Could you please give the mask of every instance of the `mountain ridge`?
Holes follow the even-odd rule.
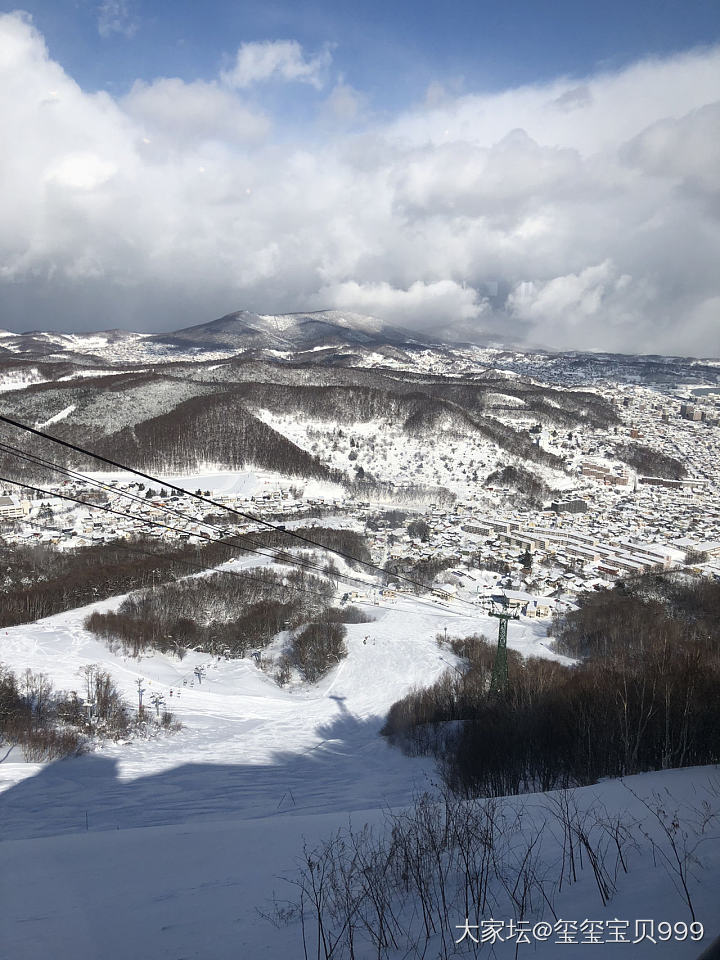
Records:
[[[258,314],[245,310],[238,310],[211,321],[148,337],[150,341],[175,347],[217,349],[247,349],[306,350],[321,347],[346,346],[444,346],[437,338],[422,336],[410,330],[390,324],[376,317],[345,311],[327,310],[281,314]]]

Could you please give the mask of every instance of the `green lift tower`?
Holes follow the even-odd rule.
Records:
[[[498,645],[490,685],[490,695],[499,698],[506,696],[508,688],[507,632],[508,628],[508,621],[512,619],[519,619],[519,613],[510,610],[507,597],[493,598],[488,611],[489,615],[495,617],[499,620],[498,629]]]

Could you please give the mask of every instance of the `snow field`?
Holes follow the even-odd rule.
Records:
[[[160,960],[196,957],[200,960],[283,960],[303,957],[299,923],[276,927],[262,915],[271,912],[273,897],[290,900],[296,892],[291,881],[304,842],[311,848],[348,826],[348,814],[339,811],[291,816],[281,808],[254,819],[231,818],[212,822],[188,815],[186,822],[168,826],[96,830],[39,839],[9,840],[0,844],[0,900],[3,905],[0,951],[1,960],[36,960],[40,957],[68,960],[79,956],[117,960],[133,956]],[[689,916],[662,870],[647,852],[631,857],[630,874],[620,876],[616,897],[603,908],[586,870],[577,884],[566,888],[559,903],[559,917],[580,922],[587,917],[602,920],[647,918],[689,922]],[[626,956],[638,960],[695,960],[717,931],[716,890],[711,880],[720,870],[717,847],[705,857],[705,882],[694,890],[696,910],[707,928],[704,942],[643,943],[595,946],[596,957]],[[694,802],[707,782],[707,771],[701,768],[628,778],[628,785],[642,794],[668,788],[676,799]],[[643,807],[616,781],[578,791],[581,805],[601,801],[608,809],[642,817]],[[519,948],[519,957],[586,959],[588,945],[537,943]],[[516,956],[514,944],[496,944],[494,953],[470,946],[460,956],[493,956],[506,960]],[[352,826],[381,825],[382,810],[357,808],[352,815]],[[370,953],[362,952],[357,960],[370,960]]]
[[[179,813],[172,804],[135,809],[128,823],[122,791],[116,795],[117,785],[165,774],[197,802],[198,813],[262,815],[291,788],[296,809],[351,809],[360,803],[406,802],[432,765],[428,761],[405,758],[377,736],[390,705],[416,685],[429,685],[456,660],[434,640],[447,627],[449,637],[482,632],[494,638],[497,624],[489,618],[475,615],[466,604],[457,604],[458,613],[425,599],[405,598],[360,606],[376,619],[372,623],[347,625],[348,656],[317,685],[280,688],[250,658],[226,661],[190,651],[183,659],[156,653],[137,660],[110,651],[82,626],[89,611],[113,609],[123,598],[115,598],[31,624],[11,628],[0,634],[0,660],[19,674],[27,668],[48,674],[57,689],[76,690],[82,695],[81,668],[95,662],[110,673],[130,704],[137,704],[137,678],[144,680],[146,708],[157,691],[185,728],[177,734],[119,744],[106,744],[98,754],[54,765],[32,788],[38,791],[47,781],[47,802],[52,809],[52,785],[60,776],[71,786],[72,801],[66,808],[39,817],[23,803],[15,804],[11,787],[41,772],[41,766],[23,763],[15,754],[0,765],[0,789],[7,790],[3,836],[29,836],[78,829],[78,810],[94,804],[104,826],[175,822]],[[526,653],[554,656],[547,648],[543,625],[528,621],[511,625],[509,645]],[[213,777],[186,779],[177,772],[189,764],[215,765]],[[84,772],[96,769],[100,756],[113,774],[82,785]],[[257,558],[247,557],[224,566],[237,569],[257,566]],[[323,770],[322,790],[315,776],[308,777],[308,769]],[[207,670],[199,684],[193,670],[200,665]],[[224,794],[219,785],[232,782],[232,793]]]

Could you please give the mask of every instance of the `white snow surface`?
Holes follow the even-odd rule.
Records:
[[[41,429],[59,421],[66,419],[76,408],[76,404],[71,404],[43,422],[35,424],[37,428]]]
[[[123,744],[110,744],[87,756],[49,764],[25,764],[14,752],[0,763],[0,960],[148,957],[217,960],[303,957],[297,923],[277,928],[259,916],[276,891],[281,898],[291,892],[280,877],[292,875],[304,838],[312,845],[344,826],[379,822],[385,807],[400,808],[439,779],[430,760],[408,758],[377,735],[389,706],[416,685],[429,685],[456,659],[435,640],[447,628],[449,637],[497,631],[494,620],[418,598],[401,598],[363,606],[375,621],[347,626],[348,657],[317,685],[280,688],[249,659],[226,661],[191,652],[182,660],[157,653],[137,660],[110,651],[82,626],[89,611],[115,608],[121,597],[0,632],[0,660],[18,672],[27,668],[48,673],[57,688],[83,690],[78,671],[93,662],[108,670],[129,700],[136,698],[135,680],[144,678],[146,702],[158,690],[185,727],[179,733]],[[581,883],[564,894],[565,917],[688,919],[668,881],[646,858],[621,880],[616,899],[603,909]],[[676,797],[693,797],[708,776],[701,768],[629,778],[636,791],[670,788]],[[543,625],[522,619],[510,625],[508,645],[524,653],[552,657]],[[667,944],[638,944],[624,954],[637,958],[696,958],[703,945],[671,941]],[[609,782],[580,791],[589,801],[598,796],[612,810],[628,810],[636,803],[620,783]],[[698,910],[707,924],[712,918],[713,889],[711,883],[697,895]],[[562,957],[584,958],[587,947],[564,945]],[[257,565],[257,558],[241,558],[223,566],[239,568]],[[540,957],[560,956],[553,944],[537,945]],[[207,669],[201,686],[192,671],[200,664]],[[713,878],[720,869],[720,851],[715,848]],[[499,947],[498,957],[515,955]]]
[[[4,375],[0,376],[0,393],[24,389],[35,384],[47,382],[40,374],[37,368],[25,368],[23,369],[16,369],[7,371]]]
[[[91,368],[79,369],[72,374],[58,378],[57,383],[68,382],[78,379],[97,378],[111,376],[121,376],[127,374],[127,370],[119,370]],[[140,374],[146,372],[148,368],[133,369],[133,374]]]
[[[267,322],[270,327],[277,331],[284,331],[296,328],[301,320],[311,319],[332,324],[349,329],[357,329],[369,333],[378,333],[386,326],[385,322],[377,317],[349,312],[330,310],[305,314],[259,315],[261,319]]]
[[[340,498],[345,491],[340,485],[316,479],[297,479],[272,471],[260,468],[241,471],[229,471],[215,464],[207,464],[204,468],[191,475],[161,474],[157,482],[145,481],[146,486],[156,489],[171,485],[192,493],[199,489],[203,491],[209,490],[212,497],[217,495],[246,499],[252,496],[288,489],[293,486],[301,486],[306,497]],[[138,481],[137,475],[126,471],[91,471],[83,475],[107,483],[114,481],[121,485]]]
[[[259,815],[292,788],[295,810],[346,809],[389,801],[406,803],[431,766],[427,762],[406,759],[377,736],[389,706],[416,685],[429,685],[456,659],[434,639],[447,628],[449,638],[483,632],[491,636],[497,628],[489,617],[475,616],[467,604],[457,603],[457,612],[432,601],[403,597],[362,606],[375,619],[372,623],[347,625],[348,657],[316,686],[282,689],[249,659],[223,661],[191,651],[183,660],[157,653],[138,660],[109,652],[104,643],[82,628],[89,611],[116,608],[119,597],[27,625],[10,628],[0,634],[0,660],[18,673],[28,668],[48,674],[57,688],[82,691],[79,669],[94,662],[110,672],[126,698],[136,703],[136,679],[143,677],[148,694],[159,691],[185,728],[180,734],[102,748],[102,757],[116,778],[125,783],[163,772],[184,782],[183,764],[217,764],[220,779],[190,777],[180,811],[175,804],[142,804],[130,814],[122,801],[116,809],[101,792],[95,797],[103,826],[137,826],[175,822],[192,808],[197,816],[228,814]],[[56,806],[51,817],[40,821],[22,805],[13,813],[5,809],[5,830],[25,836],[77,829],[77,811]],[[508,645],[526,654],[557,657],[548,650],[544,626],[528,620],[512,626]],[[41,767],[11,759],[0,765],[0,791],[40,771]],[[72,771],[72,782],[81,782],[84,770],[98,767],[98,755],[56,765],[57,771]],[[258,565],[258,558],[248,557],[222,565],[227,570]],[[192,673],[198,664],[207,667],[207,677],[199,686]]]
[[[291,898],[295,892],[290,883],[303,841],[311,848],[348,824],[347,813],[291,813],[289,795],[276,808],[271,804],[256,818],[201,819],[189,812],[184,823],[158,827],[102,829],[93,825],[79,833],[0,843],[0,898],[3,908],[0,956],[5,960],[70,960],[79,957],[125,960],[129,956],[159,960],[258,960],[301,960],[303,952],[298,923],[277,927],[260,914],[270,912],[272,897]],[[662,870],[646,858],[644,865],[634,860],[630,874],[621,876],[617,894],[605,908],[584,881],[564,891],[562,919],[647,919],[689,922],[689,916]],[[695,960],[717,932],[717,892],[711,881],[694,897],[696,906],[707,932],[702,943],[678,941],[597,946],[590,955],[604,958],[627,957],[636,960]],[[704,767],[628,778],[627,785],[640,794],[669,790],[674,798],[692,802],[708,778]],[[509,943],[478,949],[471,944],[459,956],[585,960],[590,952],[587,944],[536,943],[518,948]],[[642,817],[643,808],[620,783],[616,781],[580,791],[581,802],[601,801],[611,810]],[[382,813],[374,807],[353,812],[352,823],[378,825]],[[101,761],[84,781],[107,778],[109,773]],[[152,805],[169,799],[152,792],[152,783],[144,801]],[[366,949],[356,953],[357,960],[371,960],[377,955]],[[720,866],[714,850],[715,878]]]

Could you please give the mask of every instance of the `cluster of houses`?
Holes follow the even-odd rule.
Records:
[[[559,606],[572,602],[580,592],[610,586],[619,576],[684,566],[708,576],[720,577],[720,432],[712,416],[687,416],[687,395],[663,395],[642,386],[597,388],[614,399],[621,421],[607,430],[545,431],[544,443],[565,460],[567,487],[543,508],[520,508],[513,490],[460,482],[458,499],[452,507],[431,506],[417,515],[425,521],[422,538],[411,534],[405,521],[369,524],[365,536],[374,561],[379,565],[394,564],[397,569],[441,569],[430,578],[440,597],[482,602],[501,592],[512,609],[528,617],[550,617]],[[125,518],[69,503],[58,496],[24,501],[9,489],[0,498],[0,534],[7,542],[52,544],[63,550],[144,534],[170,541],[202,542],[208,530],[205,519],[210,513],[217,524],[219,511],[189,495],[144,487],[140,483],[112,481],[102,495],[105,505],[129,516]],[[375,514],[394,509],[391,504],[372,507],[369,501],[350,496],[341,500],[303,494],[301,481],[287,480],[259,485],[251,497],[208,490],[211,500],[265,520],[285,523],[308,516],[314,510],[341,514],[358,527]],[[619,444],[638,441],[682,461],[689,475],[681,481],[638,476],[616,458]],[[80,481],[59,486],[57,492],[87,500],[99,492]],[[251,521],[227,516],[221,523],[234,535],[261,529]],[[720,394],[692,399],[708,411],[720,404]],[[388,597],[403,591],[400,583],[385,588]]]
[[[217,525],[219,511],[191,496],[165,491],[148,491],[140,483],[111,481],[102,497],[97,497],[97,487],[77,481],[63,484],[56,489],[59,496],[49,496],[23,501],[13,494],[0,495],[0,534],[6,542],[29,545],[39,543],[65,550],[140,536],[171,542],[205,542],[210,529],[203,520],[213,513],[213,523]],[[261,519],[290,518],[313,507],[327,506],[322,498],[298,499],[290,494],[289,483],[247,498],[204,490],[214,502],[222,506],[231,506]],[[243,521],[228,514],[226,533],[235,535],[260,530],[261,526],[249,521]],[[63,497],[71,497],[88,501],[93,497],[112,513],[89,507],[77,507]],[[212,536],[220,535],[214,529]]]
[[[437,560],[454,561],[454,569],[437,576],[439,590],[451,595],[453,587],[461,597],[488,596],[500,588],[525,616],[549,616],[556,604],[571,603],[579,592],[611,586],[618,578],[657,569],[686,568],[707,576],[720,576],[720,431],[709,418],[682,419],[676,397],[671,402],[654,391],[635,386],[610,390],[615,402],[620,393],[621,425],[611,431],[588,431],[557,437],[554,452],[566,455],[568,468],[575,478],[564,494],[545,509],[506,509],[516,497],[511,489],[480,490],[458,501],[453,510],[428,511],[424,516],[430,532],[424,541],[397,530],[389,542],[379,530],[370,544],[394,562],[414,567]],[[681,481],[639,476],[617,460],[617,444],[629,441],[642,442],[681,461],[689,474]]]
[[[387,557],[400,569],[412,569],[422,574],[423,565],[439,559],[453,562],[453,568],[437,574],[436,587],[438,595],[483,601],[499,591],[512,600],[511,606],[529,617],[549,617],[558,605],[571,604],[579,592],[609,586],[621,576],[685,565],[692,556],[701,556],[705,562],[720,561],[720,540],[704,542],[681,536],[672,542],[660,542],[626,535],[620,523],[610,536],[606,527],[593,533],[579,531],[569,522],[549,513],[542,515],[522,514],[501,519],[480,515],[466,505],[460,505],[454,512],[429,512],[425,517],[430,535],[423,541],[400,530],[394,533],[390,545],[386,532],[378,531],[370,535],[369,544],[374,552],[387,548]]]

